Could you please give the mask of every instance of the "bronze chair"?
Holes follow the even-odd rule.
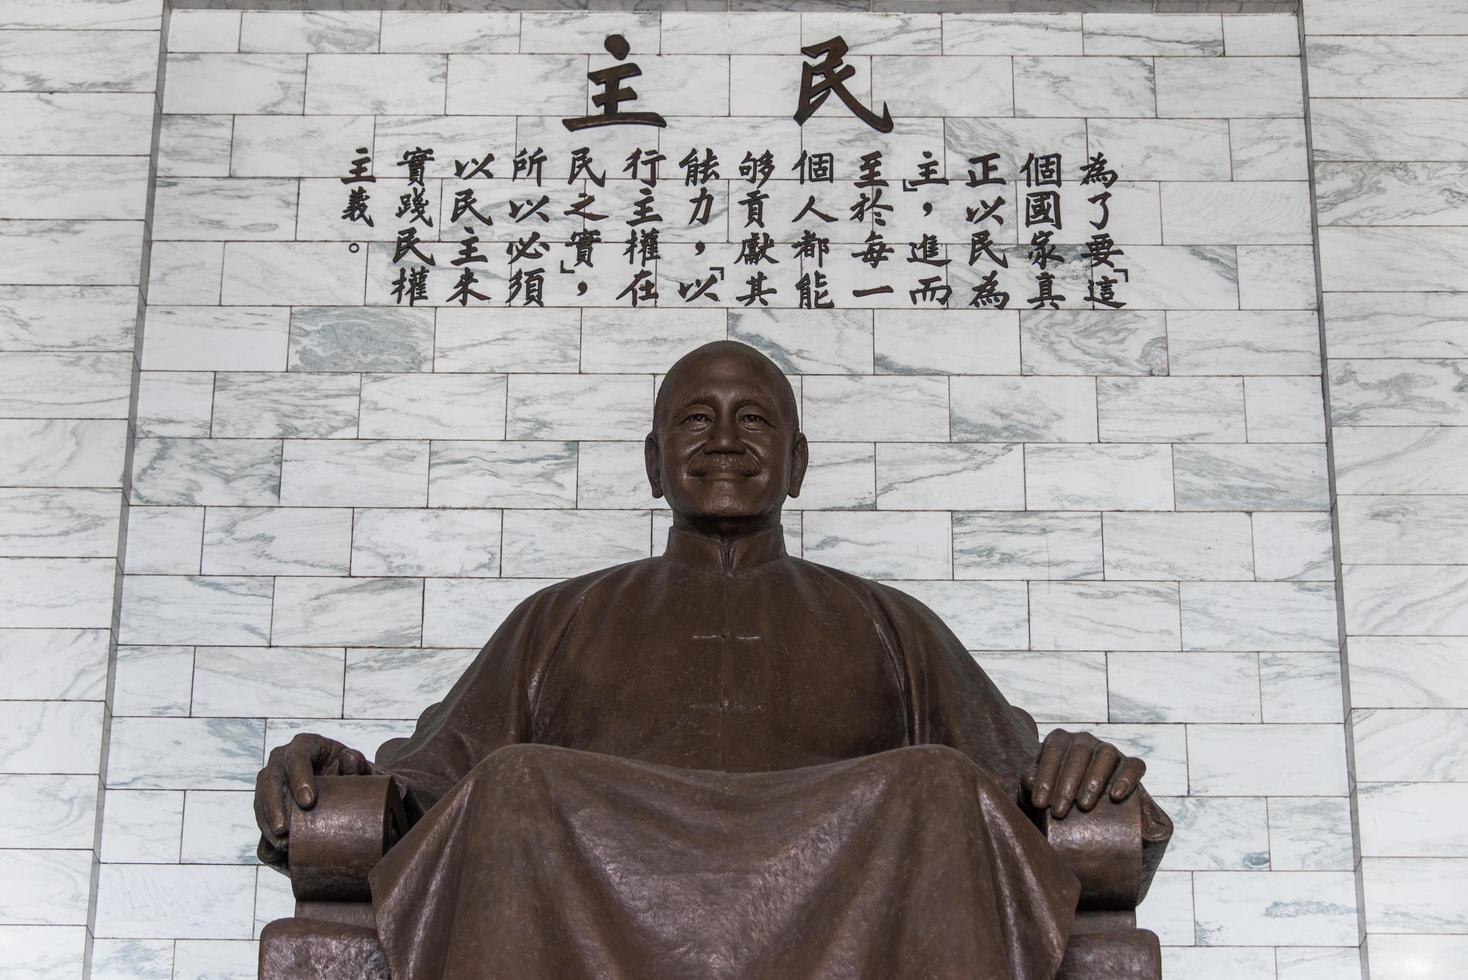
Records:
[[[389,975],[374,929],[367,873],[402,833],[406,823],[397,788],[390,776],[317,777],[317,802],[311,810],[294,809],[290,825],[289,873],[296,902],[295,916],[270,922],[262,931],[259,954],[260,980],[388,980]],[[1135,909],[1145,895],[1171,832],[1171,822],[1155,804],[1145,808],[1139,793],[1118,804],[1104,797],[1089,814],[1074,808],[1063,820],[1041,817],[1040,828],[1083,885],[1076,918],[1058,980],[1161,980],[1160,947],[1155,934],[1136,927]]]

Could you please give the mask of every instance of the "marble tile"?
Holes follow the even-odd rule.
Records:
[[[429,310],[352,307],[296,307],[290,311],[288,366],[291,371],[384,371],[407,372],[428,370],[434,363],[435,312]]]
[[[576,478],[576,506],[585,509],[666,509],[666,502],[651,496],[644,460],[643,443],[634,441],[602,442],[583,441],[579,445]],[[835,486],[845,476],[860,472],[858,485],[849,489],[851,497],[864,497],[864,507],[872,507],[872,450],[869,444],[853,444],[858,448],[864,468],[859,471],[843,466],[844,459],[836,464],[838,471],[825,480],[828,486]],[[820,450],[815,451],[817,469],[830,462]],[[803,504],[787,500],[786,509],[802,508]]]
[[[191,791],[186,794],[186,804],[183,811],[183,828],[179,846],[180,864],[235,865],[255,866],[257,862],[256,850],[259,834],[252,807],[253,792]]]
[[[1468,712],[1455,709],[1358,709],[1353,711],[1356,776],[1363,782],[1388,781],[1459,782],[1468,770],[1468,747],[1463,744],[1463,733],[1468,730]]]
[[[1309,184],[1304,181],[1271,181],[1253,180],[1221,182],[1192,181],[1163,183],[1161,193],[1164,240],[1170,244],[1308,244],[1311,239]]]
[[[286,242],[230,242],[225,245],[221,302],[227,305],[341,305],[363,302],[366,251],[354,255],[346,245]]]
[[[536,373],[575,372],[580,366],[581,311],[573,309],[507,309],[494,311],[444,308],[437,312],[437,326],[434,335],[434,366],[436,370]]]
[[[795,12],[741,12],[664,10],[661,16],[660,33],[661,51],[665,54],[707,54],[730,53],[761,54],[799,54],[799,32],[800,14]]]
[[[146,215],[148,159],[143,157],[33,155],[0,158],[0,214],[7,218],[70,219],[143,219]]]
[[[1460,99],[1312,99],[1310,110],[1314,161],[1461,161],[1468,148],[1468,103]]]
[[[1300,117],[1303,111],[1301,67],[1297,58],[1169,58],[1158,60],[1156,67],[1157,115],[1161,117],[1203,118],[1226,117]]]
[[[436,54],[311,54],[304,102],[306,114],[408,114],[441,112],[445,104],[447,77],[447,56]]]
[[[1341,427],[1334,430],[1338,492],[1343,494],[1440,493],[1451,494],[1468,492],[1468,430],[1446,427]]]
[[[1012,311],[935,311],[886,309],[874,311],[874,355],[876,372],[880,374],[1018,374],[1020,370],[1020,340],[1017,313]]]
[[[85,0],[9,0],[0,11],[0,28],[22,28],[117,29],[159,31],[161,6],[157,0],[119,0],[99,7]]]
[[[1081,13],[983,13],[955,12],[943,14],[942,21],[943,54],[1007,55],[1079,55],[1083,54],[1082,17]]]
[[[418,645],[421,637],[422,603],[422,583],[419,579],[280,577],[275,580],[274,610],[270,638],[273,643],[304,645]]]
[[[499,574],[500,515],[498,511],[468,510],[449,510],[407,511],[399,509],[358,509],[355,513],[352,534],[352,574],[392,576],[493,576]]]
[[[1364,924],[1371,934],[1396,933],[1461,934],[1468,930],[1468,901],[1465,897],[1464,883],[1468,880],[1468,859],[1435,857],[1431,858],[1366,858],[1362,862]]]
[[[1162,968],[1166,975],[1187,977],[1191,980],[1276,980],[1274,950],[1261,947],[1169,947],[1162,950]]]
[[[0,413],[7,417],[61,418],[65,417],[122,418],[127,416],[133,358],[123,352],[0,352]]]
[[[650,519],[645,512],[607,511],[510,510],[504,513],[502,548],[502,574],[508,577],[572,576],[647,557],[651,554]]]
[[[375,11],[328,11],[252,10],[243,13],[239,33],[239,50],[246,52],[369,52],[377,50],[379,14]]]
[[[154,99],[150,93],[0,93],[0,113],[9,123],[0,137],[0,154],[33,153],[72,155],[97,154],[100,147],[109,150],[108,155],[147,156],[150,151]]]
[[[1343,426],[1402,425],[1457,425],[1468,421],[1468,402],[1464,398],[1466,360],[1384,359],[1342,359],[1331,361],[1332,423]]]
[[[1225,246],[1164,246],[1130,245],[1125,249],[1131,279],[1118,294],[1134,310],[1156,309],[1169,310],[1231,310],[1239,307],[1241,270],[1234,248]],[[1178,283],[1187,283],[1186,290],[1176,288]]]
[[[85,926],[0,925],[0,955],[10,967],[35,980],[67,980],[80,974],[86,969],[87,936]],[[91,976],[102,976],[94,970]]]
[[[1112,513],[1103,516],[1106,543],[1105,570],[1106,579],[1183,580],[1253,579],[1252,533],[1248,516],[1244,514],[1176,514]]]
[[[977,655],[976,660],[1011,704],[1021,705],[1037,719],[1051,719],[1065,719],[1067,724],[1105,721],[1107,712],[1105,655],[1098,652],[1067,651],[1055,652],[1013,651],[993,651]]]
[[[1352,634],[1459,635],[1468,633],[1468,566],[1347,565],[1342,567],[1346,629]]]
[[[383,52],[506,53],[517,51],[519,45],[520,13],[513,11],[444,12],[427,10],[384,10],[382,14],[380,47]]]
[[[1226,181],[1230,175],[1230,135],[1228,122],[1220,119],[1100,119],[1088,120],[1089,154],[1102,153],[1111,167],[1127,180],[1194,181]]]
[[[215,375],[211,372],[144,371],[140,373],[135,432],[140,437],[209,437],[212,419]]]
[[[114,687],[110,707],[114,716],[185,716],[189,713],[195,648],[191,646],[122,646],[117,651]]]
[[[1023,462],[1020,447],[1012,445],[954,445],[938,443],[887,443],[876,448],[876,504],[882,510],[981,508],[1023,508],[1024,492]]]
[[[99,938],[143,938],[250,937],[253,925],[254,869],[248,867],[126,864],[102,865],[98,886],[95,932]]]
[[[505,434],[506,378],[498,375],[411,374],[369,375],[362,377],[360,435],[365,438],[400,439],[415,438],[452,439],[499,438]]]
[[[1192,875],[1188,872],[1175,872],[1162,870],[1155,873],[1147,898],[1137,910],[1137,926],[1153,931],[1167,944],[1168,969],[1172,969],[1172,957],[1191,950],[1178,944],[1192,944],[1195,940],[1195,927],[1193,913]],[[1227,980],[1238,980],[1230,975]]]
[[[1264,119],[1233,119],[1229,121],[1229,129],[1233,178],[1238,181],[1269,180],[1293,181],[1309,179],[1310,169],[1307,157],[1304,121],[1297,118],[1268,118]]]
[[[952,438],[964,441],[989,442],[1092,442],[1096,440],[1097,383],[1089,378],[1006,378],[964,377],[949,381],[952,418],[951,425]]]
[[[105,794],[100,859],[108,863],[172,863],[179,859],[179,841],[183,823],[184,793],[180,791],[160,790],[130,790],[112,789]]]
[[[1230,725],[1194,724],[1187,728],[1189,788],[1194,796],[1283,796],[1304,794],[1342,797],[1346,796],[1345,737],[1341,725],[1311,724],[1252,724]],[[1269,759],[1270,765],[1260,766],[1260,759]]]
[[[556,53],[603,54],[606,35],[621,33],[628,41],[633,53],[646,55],[657,51],[659,42],[659,16],[657,12],[618,11],[614,12],[554,11],[528,10],[521,14],[520,50],[529,53]]]
[[[1030,586],[1031,646],[1037,650],[1086,649],[1144,650],[1177,649],[1179,645],[1177,584],[1170,583],[1032,582]]]
[[[132,503],[178,505],[275,505],[279,499],[281,455],[280,442],[276,440],[139,438],[134,445]]]
[[[365,386],[356,374],[252,373],[221,373],[216,374],[211,434],[217,437],[254,438],[351,438],[358,436],[359,389]],[[376,436],[382,433],[363,431],[362,436]]]
[[[1368,857],[1468,857],[1468,846],[1451,820],[1424,819],[1424,814],[1442,814],[1456,812],[1468,799],[1468,786],[1460,783],[1419,783],[1359,783],[1357,804],[1359,816],[1362,855]]]
[[[287,179],[205,177],[171,177],[155,181],[153,237],[158,240],[290,240],[295,234],[298,181]]]
[[[0,558],[0,594],[6,595],[7,603],[0,607],[0,628],[105,627],[110,620],[108,595],[113,591],[117,563],[114,559],[56,558]]]
[[[54,489],[0,488],[0,553],[8,557],[112,557],[116,552],[120,523],[121,495],[117,491],[102,489]]]
[[[1372,0],[1332,0],[1332,2],[1306,11],[1306,31],[1312,34],[1468,34],[1468,15],[1453,0],[1421,0],[1400,9],[1384,9]]]
[[[353,526],[353,513],[345,508],[304,507],[300,508],[211,508],[204,523],[202,543],[202,565],[206,574],[274,575],[346,575],[349,569]]]
[[[845,40],[852,54],[942,54],[942,30],[940,16],[935,13],[853,13],[804,13],[801,17],[801,43],[806,46],[816,44],[839,35]]]
[[[1337,650],[1338,644],[1334,584],[1301,582],[1184,582],[1181,586],[1183,640],[1185,649],[1256,650]]]
[[[0,220],[0,246],[13,258],[0,271],[0,281],[9,284],[27,284],[132,285],[137,283],[142,253],[142,223],[131,221],[78,221]],[[87,255],[91,261],[79,267],[74,261],[75,255]]]
[[[1340,947],[1315,947],[1289,948],[1281,947],[1276,950],[1277,968],[1277,980],[1358,980],[1362,977],[1361,950],[1354,946]]]
[[[153,92],[157,80],[158,38],[154,33],[128,30],[116,31],[30,30],[23,33],[6,31],[0,34],[0,91],[80,92]]]
[[[943,122],[946,157],[946,172],[953,177],[965,177],[970,167],[968,159],[984,154],[999,153],[995,164],[998,175],[1010,177],[1020,173],[1030,152],[1059,152],[1065,160],[1084,160],[1087,151],[1086,134],[1087,120],[1065,118],[1011,119],[996,117],[946,117]],[[1127,171],[1126,176],[1135,179],[1139,176]]]
[[[589,373],[656,373],[664,371],[682,354],[711,341],[727,339],[726,312],[716,309],[699,310],[610,308],[583,310],[581,315],[580,370]]]
[[[32,850],[0,850],[0,874],[8,885],[0,894],[0,925],[85,925],[87,921],[90,875],[93,856],[89,850]]]
[[[258,719],[115,718],[112,725],[107,774],[108,789],[251,789],[263,758],[263,721]]]
[[[1468,517],[1458,497],[1401,495],[1397,496],[1342,496],[1338,501],[1342,560],[1354,564],[1456,563],[1468,545]]]
[[[119,642],[131,644],[213,644],[266,645],[271,619],[271,582],[268,578],[235,576],[124,575]]]
[[[1114,57],[1048,58],[1021,56],[1014,58],[1014,111],[1016,116],[1078,116],[1123,117],[1152,116],[1158,114],[1151,59]]]
[[[203,508],[130,506],[129,510],[125,567],[129,573],[156,574],[198,574],[200,570],[200,556],[205,512]]]
[[[1257,656],[1251,652],[1112,652],[1107,655],[1109,719],[1116,722],[1146,723],[1253,722],[1261,721],[1260,682]],[[1170,863],[1170,867],[1189,867]]]
[[[1270,867],[1277,871],[1352,871],[1355,863],[1351,826],[1350,801],[1344,797],[1299,797],[1277,796],[1269,799]]]
[[[1468,165],[1460,163],[1346,163],[1324,162],[1316,167],[1317,195],[1321,225],[1431,225],[1468,224],[1468,203],[1461,200],[1460,188],[1468,177]]]
[[[1025,446],[1027,507],[1036,510],[1171,510],[1174,506],[1172,451],[1168,447],[1143,444],[1119,445],[1032,445]]]
[[[294,54],[181,53],[168,55],[166,70],[168,82],[163,95],[163,113],[280,114],[299,113],[303,105],[306,76],[306,56]]]
[[[29,628],[25,629],[0,629],[0,672],[7,680],[6,690],[10,697],[23,700],[72,699],[102,700],[105,695],[108,652],[108,634],[105,629]]]
[[[238,50],[241,30],[241,12],[228,10],[181,9],[171,11],[167,39],[167,50],[171,52],[233,52]]]
[[[869,443],[816,443],[810,447],[811,461],[799,497],[786,501],[786,512],[810,510],[871,510],[879,505],[876,447]],[[637,475],[644,481],[636,486],[645,501],[645,470],[639,470]],[[881,493],[901,492],[897,484],[883,485]],[[656,516],[660,516],[666,509],[666,503],[658,500]],[[787,532],[798,533],[798,528],[787,523]],[[935,474],[935,479],[941,481],[942,477]]]
[[[427,706],[441,699],[474,659],[476,651],[472,649],[385,650],[370,649],[347,649],[344,712],[345,717],[412,719]]]
[[[1096,381],[1100,439],[1109,442],[1220,442],[1241,441],[1245,438],[1244,389],[1240,379],[1166,378],[1129,379],[1101,378]]]
[[[258,966],[258,944],[252,941],[240,940],[178,940],[175,949],[175,977],[214,980],[249,980],[256,975]]]
[[[874,360],[873,315],[869,310],[801,310],[794,314],[771,310],[732,310],[728,316],[728,337],[751,345],[762,351],[788,374],[872,374]]]
[[[1382,637],[1352,636],[1349,641],[1351,700],[1355,708],[1468,708],[1468,673],[1462,669],[1468,653],[1468,642],[1459,636],[1446,638],[1405,636]]]
[[[223,243],[187,243],[157,242],[150,247],[147,289],[147,299],[154,303],[179,304],[214,304],[220,301],[223,252]]]
[[[809,512],[804,515],[803,554],[807,560],[867,577],[903,580],[952,577],[953,565],[950,515],[942,512],[898,511],[884,513],[852,512]]]
[[[1015,80],[1010,58],[946,54],[942,56],[876,56],[871,61],[872,105],[885,105],[894,116],[1010,115],[1015,107]]]
[[[1174,375],[1267,375],[1278,374],[1301,375],[1317,373],[1321,370],[1317,319],[1313,313],[1301,311],[1168,311],[1167,316],[1167,340],[1169,372]]]
[[[138,292],[132,287],[83,286],[53,287],[0,286],[0,350],[42,350],[133,351]]]
[[[1358,228],[1326,227],[1320,229],[1322,280],[1325,289],[1363,291],[1422,290],[1461,291],[1463,287],[1463,264],[1468,261],[1468,228]]]
[[[958,513],[953,514],[954,578],[1069,580],[1102,578],[1100,514],[1025,512],[1011,513],[996,512]]]
[[[1224,54],[1224,36],[1220,17],[1215,14],[1173,14],[1168,16],[1122,13],[1087,13],[1084,17],[1084,46],[1086,56],[1105,55],[1214,56]]]
[[[373,145],[374,121],[371,116],[240,116],[235,119],[229,171],[235,177],[335,177],[347,172],[353,147]],[[379,149],[378,157],[385,156]]]
[[[481,647],[516,605],[537,590],[555,583],[556,579],[540,578],[499,580],[487,579],[429,579],[425,581],[424,626],[424,647]]]
[[[1294,56],[1299,54],[1299,24],[1296,16],[1286,13],[1276,14],[1243,14],[1223,17],[1224,53],[1230,56]]]
[[[429,467],[429,505],[435,507],[570,507],[575,505],[578,457],[576,444],[568,442],[466,442],[438,441],[432,445]]]
[[[509,382],[509,416],[506,437],[514,439],[616,439],[645,434],[650,425],[653,390],[648,378],[611,375],[546,375],[514,375]]]
[[[428,442],[407,440],[285,440],[281,462],[279,504],[313,506],[423,506],[427,495]]]
[[[1324,510],[1329,504],[1324,446],[1314,444],[1255,444],[1244,445],[1178,445],[1173,452],[1173,464],[1176,470],[1177,504],[1179,510]]]
[[[92,976],[98,980],[173,980],[174,952],[174,940],[96,939],[92,945]]]
[[[191,714],[196,717],[229,717],[283,715],[310,717],[338,717],[342,714],[343,655],[340,649],[274,646],[264,649],[253,647],[204,647],[195,652]],[[281,685],[280,678],[289,676],[290,685]]]
[[[98,791],[96,775],[64,775],[30,774],[26,775],[0,775],[0,822],[8,846],[20,848],[66,848],[88,849],[92,847],[95,827]]]
[[[1244,383],[1248,438],[1252,442],[1323,442],[1325,438],[1324,406],[1321,379],[1315,376],[1292,378],[1245,378]]]
[[[1376,980],[1415,980],[1422,977],[1446,976],[1461,963],[1468,952],[1468,935],[1397,935],[1373,932],[1368,939],[1366,950],[1370,963],[1370,976]]]
[[[1162,313],[1147,311],[1024,311],[1021,316],[1022,371],[1028,375],[1065,375],[1088,374],[1115,375],[1154,375],[1167,373],[1167,342]]]
[[[969,650],[1011,650],[1024,647],[1028,641],[1027,587],[1021,582],[995,582],[931,580],[900,580],[886,583],[913,596],[933,610]]]
[[[1265,800],[1257,797],[1175,797],[1158,801],[1172,819],[1176,828],[1165,855],[1165,864],[1169,870],[1231,871],[1259,870],[1270,867],[1270,848]]]
[[[1341,692],[1341,656],[1336,652],[1291,652],[1261,652],[1260,659],[1261,685],[1263,696],[1264,720],[1270,722],[1340,722],[1344,719]]]
[[[541,115],[572,116],[584,114],[590,109],[586,75],[588,58],[583,55],[520,54],[451,54],[448,58],[447,89],[447,113],[456,115],[480,112],[487,106],[494,106],[502,115]]]
[[[1306,43],[1312,98],[1468,98],[1468,84],[1456,68],[1468,54],[1468,40],[1462,37],[1392,36],[1311,36]]]
[[[842,439],[861,441],[946,441],[949,437],[949,381],[936,377],[864,377],[808,376],[803,383],[803,429],[810,438],[818,440]]]

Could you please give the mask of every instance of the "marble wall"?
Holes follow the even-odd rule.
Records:
[[[1455,976],[1468,958],[1468,843],[1452,815],[1468,794],[1464,749],[1468,707],[1463,665],[1468,646],[1468,584],[1463,565],[1468,538],[1468,381],[1468,86],[1460,63],[1468,48],[1468,4],[1432,1],[1395,7],[1344,0],[1308,1],[1305,19],[1326,347],[1349,690],[1351,749],[1354,758],[1366,956],[1373,980]]]
[[[1164,941],[1169,977],[1313,980],[1357,975],[1359,935],[1308,159],[1296,18],[1277,15],[175,11],[171,14],[138,388],[96,899],[94,976],[251,976],[258,927],[291,909],[286,879],[254,865],[250,788],[265,749],[309,729],[373,750],[443,692],[514,602],[549,580],[660,550],[667,513],[644,494],[639,450],[659,372],[689,346],[726,335],[764,348],[795,380],[814,461],[808,489],[786,516],[792,552],[893,582],[936,608],[1010,697],[1048,724],[1081,725],[1147,756],[1149,785],[1180,825],[1141,917]],[[1028,153],[1064,152],[1069,185],[1084,155],[1103,152],[1118,172],[1113,230],[1132,274],[1121,310],[1091,309],[1077,230],[1063,233],[1065,302],[1031,311],[1014,213],[996,231],[1016,299],[1007,310],[974,310],[966,228],[940,231],[952,308],[920,307],[902,289],[859,304],[850,292],[870,280],[834,263],[873,229],[843,220],[832,237],[832,310],[793,309],[795,272],[771,271],[770,306],[742,306],[743,275],[722,284],[720,301],[681,302],[693,241],[678,225],[693,191],[666,169],[656,195],[678,214],[654,271],[662,299],[634,310],[614,297],[634,270],[611,244],[585,297],[552,280],[544,308],[507,307],[504,273],[485,274],[489,304],[448,303],[454,274],[435,269],[427,301],[399,305],[391,291],[398,155],[418,144],[437,148],[423,191],[444,209],[418,233],[448,259],[465,235],[447,208],[459,189],[451,161],[494,151],[498,175],[479,190],[496,220],[486,252],[518,237],[511,205],[545,191],[564,210],[568,150],[586,144],[610,172],[631,149],[659,147],[672,165],[692,146],[716,148],[723,176],[711,183],[720,232],[698,236],[715,255],[739,251],[744,150],[772,149],[771,230],[787,253],[805,190],[788,171],[802,150],[837,154],[837,200],[849,201],[858,153],[884,148],[894,185],[930,154],[957,183],[971,154],[998,152],[1011,182]],[[667,129],[565,131],[558,118],[590,110],[586,70],[610,63],[601,42],[615,31],[631,42],[642,104],[669,117]],[[791,118],[805,42],[845,37],[859,99],[891,107],[897,129],[881,138],[832,100],[801,128]],[[81,339],[41,364],[21,333],[0,348],[0,373],[20,386],[16,404],[129,413],[123,395],[78,397],[64,372]],[[1368,425],[1407,425],[1378,392],[1394,387],[1380,349],[1344,361]],[[341,221],[346,165],[366,145],[382,179],[373,230]],[[1355,281],[1400,270],[1387,238],[1340,246],[1380,261],[1341,273]],[[505,179],[519,147],[547,150],[546,187]],[[29,632],[14,657],[70,677],[82,653],[40,651]],[[903,258],[922,225],[896,186],[890,238]],[[1451,361],[1421,367],[1429,407],[1450,396]],[[1434,713],[1420,711],[1423,765],[1446,766]],[[1447,240],[1428,251],[1438,290],[1454,274]],[[625,214],[637,185],[611,179],[605,197]],[[20,556],[35,533],[27,522],[2,540]],[[35,593],[85,587],[74,571]],[[88,252],[97,275],[116,259],[106,247]],[[1425,314],[1411,335],[1442,344]],[[1067,186],[1075,230],[1086,199]],[[1456,472],[1436,454],[1436,487]],[[1358,763],[1370,713],[1355,724]],[[69,516],[63,545],[82,546]]]

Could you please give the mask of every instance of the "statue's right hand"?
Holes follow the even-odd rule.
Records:
[[[289,744],[272,749],[257,777],[253,809],[262,835],[256,852],[261,862],[279,868],[284,866],[287,858],[291,803],[305,810],[314,806],[317,798],[316,775],[371,775],[375,770],[362,753],[327,737],[308,733],[296,734]]]

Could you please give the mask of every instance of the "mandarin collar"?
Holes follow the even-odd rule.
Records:
[[[688,564],[725,572],[745,570],[786,556],[783,527],[777,526],[730,540],[674,527],[669,529],[664,556]]]

